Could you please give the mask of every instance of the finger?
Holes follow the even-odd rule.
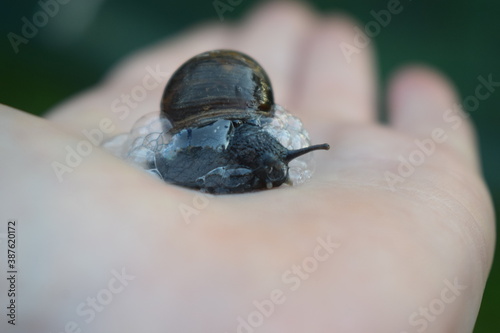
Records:
[[[295,2],[272,2],[259,7],[252,13],[248,17],[239,28],[234,36],[235,40],[234,48],[248,54],[259,62],[268,74],[273,86],[275,100],[277,104],[288,105],[294,94],[294,88],[293,80],[296,76],[297,66],[301,44],[314,26],[314,17],[310,10],[303,4]]]
[[[191,31],[141,52],[137,53],[126,59],[107,75],[103,83],[58,106],[47,115],[48,118],[61,124],[77,133],[97,127],[103,119],[108,118],[112,120],[115,130],[112,134],[128,132],[134,123],[142,116],[147,113],[158,111],[161,97],[164,88],[171,74],[185,61],[190,57],[208,50],[218,48],[226,48],[230,46],[230,30],[224,26],[214,24],[196,28]]]
[[[368,40],[350,19],[343,17],[330,17],[320,24],[316,28],[306,40],[303,46],[302,60],[299,66],[301,73],[295,81],[298,86],[295,104],[300,111],[305,117],[319,121],[365,122],[374,121],[376,114],[375,80],[372,51],[368,43],[364,48],[359,44],[359,40]]]
[[[398,129],[417,138],[432,140],[442,148],[446,148],[477,169],[479,163],[474,130],[466,114],[460,109],[457,95],[451,84],[446,79],[436,72],[430,69],[422,67],[414,67],[405,69],[396,74],[391,81],[389,88],[388,104],[391,124]]]

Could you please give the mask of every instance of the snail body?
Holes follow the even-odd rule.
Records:
[[[160,118],[168,120],[163,131],[172,137],[164,147],[155,151],[154,166],[150,166],[167,182],[212,193],[240,193],[280,186],[289,180],[288,163],[295,158],[311,151],[321,149],[330,149],[328,144],[316,145],[290,150],[280,143],[265,127],[273,121],[277,107],[274,102],[272,87],[268,76],[259,64],[248,56],[239,52],[227,50],[216,50],[200,54],[188,60],[174,73],[167,84],[161,102]]]

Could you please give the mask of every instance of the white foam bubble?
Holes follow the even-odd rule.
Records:
[[[102,146],[113,154],[125,160],[130,163],[139,167],[160,178],[162,178],[156,167],[156,154],[165,149],[172,140],[175,141],[176,133],[173,138],[170,133],[171,125],[167,119],[160,117],[160,112],[155,112],[144,115],[136,122],[129,133],[117,135],[103,143]],[[290,150],[303,148],[310,145],[309,135],[303,126],[301,121],[279,105],[275,105],[275,116],[269,121],[262,121],[262,128],[273,136],[285,147]],[[312,177],[314,170],[314,161],[311,152],[292,160],[289,164],[289,179],[294,186],[303,183]]]

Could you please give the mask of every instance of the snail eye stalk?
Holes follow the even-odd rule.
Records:
[[[287,163],[296,158],[303,155],[316,150],[328,150],[330,149],[330,145],[325,143],[325,144],[312,145],[312,146],[307,147],[295,150],[289,150],[287,154],[286,155],[285,160]]]

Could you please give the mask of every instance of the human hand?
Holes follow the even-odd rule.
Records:
[[[376,123],[376,80],[371,49],[363,49],[348,62],[338,45],[353,42],[353,22],[344,17],[320,18],[297,4],[266,4],[238,26],[215,25],[199,27],[179,37],[130,58],[113,71],[102,84],[61,105],[43,120],[3,106],[0,135],[3,149],[2,172],[2,221],[15,216],[19,224],[18,329],[23,332],[82,332],[272,332],[471,332],[474,324],[491,264],[495,238],[493,213],[488,192],[481,177],[472,125],[463,114],[456,113],[453,122],[443,120],[443,115],[458,99],[448,81],[428,68],[406,68],[395,75],[388,88],[389,126]],[[59,182],[51,165],[66,160],[66,147],[76,147],[83,138],[80,131],[98,128],[103,117],[112,119],[115,133],[127,131],[142,114],[157,110],[164,83],[149,91],[147,98],[129,109],[130,113],[113,113],[113,101],[143,83],[148,67],[171,73],[188,58],[208,49],[229,48],[245,52],[261,63],[273,82],[276,101],[302,120],[314,143],[329,142],[331,151],[316,153],[317,171],[307,184],[239,195],[207,197],[193,191],[163,183],[96,148]],[[400,155],[408,159],[418,149],[415,139],[427,144],[429,155],[405,177],[399,173]],[[437,143],[431,133],[439,127],[444,131]],[[13,328],[3,320],[0,328]]]

